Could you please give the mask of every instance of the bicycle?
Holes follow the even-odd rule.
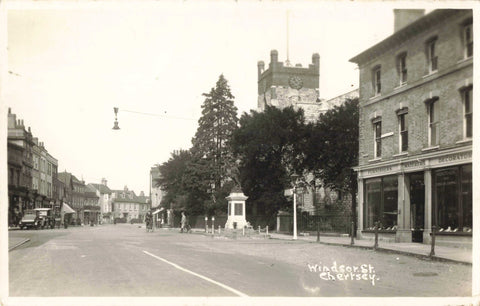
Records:
[[[149,231],[153,232],[153,222],[148,220],[146,222],[146,232],[150,232]]]
[[[187,223],[185,226],[180,229],[180,233],[190,233],[192,232],[192,228],[191,228],[190,224]]]

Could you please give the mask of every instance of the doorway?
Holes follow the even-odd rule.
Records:
[[[423,235],[425,215],[425,193],[424,176],[423,172],[410,174],[410,209],[412,236],[412,242],[423,243]]]

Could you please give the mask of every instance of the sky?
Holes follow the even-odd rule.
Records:
[[[279,61],[287,60],[287,11],[289,11],[289,58],[292,64],[300,63],[306,68],[311,62],[313,53],[320,53],[320,98],[329,99],[358,88],[358,68],[348,60],[393,33],[393,2],[360,3],[356,2],[284,1],[192,2],[188,1],[148,2],[91,2],[68,4],[64,2],[38,2],[7,3],[7,73],[3,73],[2,112],[9,107],[44,144],[49,153],[57,159],[59,173],[65,170],[88,183],[98,183],[105,177],[111,189],[122,189],[125,185],[137,192],[149,193],[149,173],[151,166],[168,161],[174,150],[190,148],[201,115],[202,93],[208,93],[222,73],[228,81],[240,116],[257,107],[257,62],[261,60],[268,65],[272,48],[279,51]],[[114,106],[119,108],[118,118],[120,130],[112,130],[114,122]]]

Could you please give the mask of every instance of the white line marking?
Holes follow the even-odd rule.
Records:
[[[167,260],[157,256],[147,251],[143,250],[144,253],[164,262],[171,265],[180,270],[189,273],[219,286],[236,294],[243,297],[247,297],[249,296],[245,294],[228,286],[204,276],[184,268],[178,265]]]

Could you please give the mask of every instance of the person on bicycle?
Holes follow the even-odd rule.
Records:
[[[145,217],[146,226],[147,230],[151,228],[152,226],[152,221],[153,217],[151,211],[148,211]]]

